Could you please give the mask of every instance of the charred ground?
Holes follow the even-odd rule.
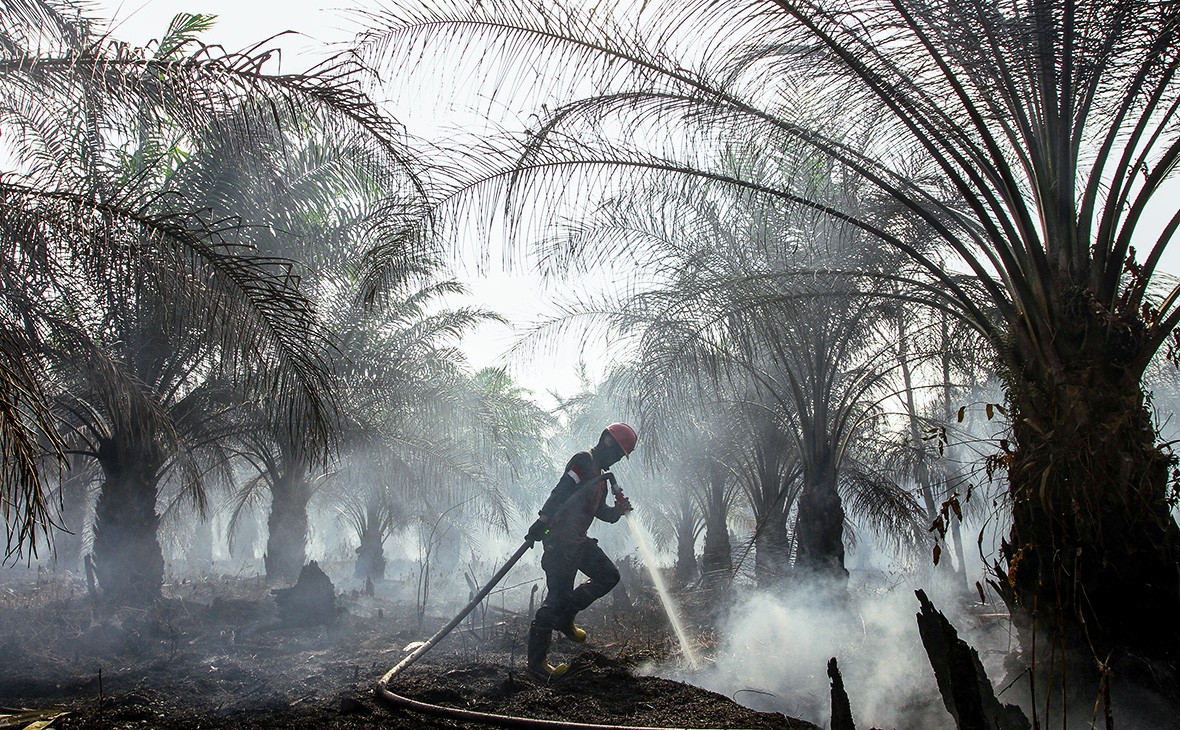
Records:
[[[373,699],[373,682],[402,658],[407,643],[426,638],[446,617],[428,619],[418,627],[414,607],[357,592],[338,596],[339,615],[332,625],[293,626],[280,620],[269,587],[257,579],[209,579],[165,586],[165,600],[147,609],[94,610],[82,580],[43,575],[40,579],[5,583],[0,592],[0,706],[68,711],[52,725],[57,728],[243,728],[464,727],[468,725],[389,708]],[[522,652],[527,626],[524,615],[489,611],[481,621],[466,623],[394,683],[395,690],[416,700],[490,713],[608,724],[695,727],[814,728],[810,723],[747,709],[729,698],[686,684],[634,673],[637,665],[667,655],[668,640],[658,614],[636,607],[623,622],[607,606],[587,617],[594,634],[589,649],[558,638],[553,655],[572,664],[568,676],[550,683],[535,682],[523,670]]]

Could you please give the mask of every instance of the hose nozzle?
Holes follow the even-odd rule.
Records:
[[[611,493],[616,496],[621,495],[623,490],[618,484],[616,477],[609,471],[603,473],[602,477],[610,484]]]

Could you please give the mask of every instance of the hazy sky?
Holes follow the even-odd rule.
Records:
[[[307,37],[286,37],[278,44],[298,62],[300,54],[328,42],[347,41],[352,34],[344,27],[350,23],[339,10],[325,9],[324,0],[103,0],[92,4],[99,15],[114,19],[113,36],[138,45],[163,33],[173,16],[180,12],[216,14],[220,19],[206,39],[222,44],[232,51],[250,46],[267,37],[289,30],[297,31]],[[339,3],[328,7],[359,7],[362,3]]]

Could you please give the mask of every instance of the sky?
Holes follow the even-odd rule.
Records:
[[[339,10],[326,9],[323,0],[285,0],[268,2],[264,0],[103,0],[91,3],[98,15],[114,19],[112,34],[119,39],[138,45],[164,33],[173,16],[180,12],[215,14],[220,18],[206,39],[218,43],[233,51],[254,45],[258,41],[287,30],[297,31],[302,36],[281,39],[280,44],[289,61],[300,62],[305,58],[313,58],[323,43],[340,43],[352,38],[352,26]],[[294,63],[295,68],[304,64]]]
[[[359,26],[357,18],[348,15],[348,8],[373,7],[374,3],[363,0],[344,0],[326,5],[324,0],[90,0],[95,14],[114,19],[111,35],[137,46],[163,34],[173,16],[181,11],[217,14],[217,24],[203,37],[206,42],[220,44],[228,50],[241,50],[285,31],[297,31],[276,39],[270,46],[282,48],[281,69],[288,71],[303,71],[352,38]],[[457,273],[470,289],[470,298],[455,304],[477,305],[501,313],[511,325],[486,324],[465,339],[462,348],[475,368],[505,365],[521,385],[534,391],[540,404],[550,407],[556,402],[545,394],[551,391],[570,396],[579,388],[578,364],[583,358],[592,377],[605,373],[611,365],[605,348],[590,344],[583,350],[580,343],[565,343],[543,357],[527,359],[506,354],[522,331],[554,308],[555,300],[528,271],[506,271],[496,263],[500,257],[489,255],[490,266],[479,272],[473,266]],[[1180,243],[1166,253],[1159,270],[1180,276]],[[1180,201],[1180,179],[1173,179],[1162,200]],[[1162,230],[1165,220],[1162,215],[1142,226],[1144,234]]]

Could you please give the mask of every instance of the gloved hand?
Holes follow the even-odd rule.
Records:
[[[549,530],[549,525],[545,520],[537,519],[530,527],[525,537],[527,541],[536,542],[542,540]]]
[[[615,508],[620,516],[624,515],[632,511],[633,508],[627,497],[623,495],[618,495],[615,500]]]

